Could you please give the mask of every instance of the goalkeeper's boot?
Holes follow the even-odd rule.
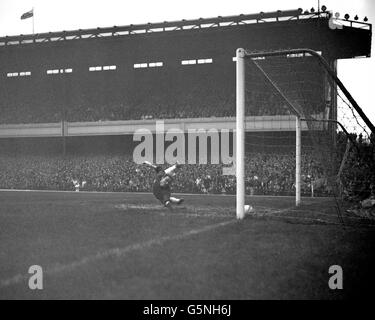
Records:
[[[169,209],[170,209],[172,208],[172,204],[170,200],[168,200],[164,202],[164,206]]]

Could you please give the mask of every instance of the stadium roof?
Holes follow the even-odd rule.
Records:
[[[136,34],[174,31],[225,27],[273,22],[307,19],[328,19],[332,16],[332,12],[328,11],[310,12],[299,9],[292,10],[267,12],[262,12],[254,14],[242,14],[234,16],[207,18],[202,18],[190,20],[185,20],[178,21],[140,24],[134,25],[106,27],[107,28],[82,29],[67,31],[52,32],[0,37],[0,46],[17,45],[32,43],[40,43],[54,41],[63,41],[81,39],[109,37],[122,36]],[[358,28],[372,30],[372,25],[364,22],[354,21],[347,19],[336,19],[342,24],[354,28]]]

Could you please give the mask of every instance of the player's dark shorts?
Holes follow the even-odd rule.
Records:
[[[170,199],[171,193],[171,191],[169,185],[163,187],[162,188],[158,182],[153,184],[153,193],[156,198],[163,204]]]

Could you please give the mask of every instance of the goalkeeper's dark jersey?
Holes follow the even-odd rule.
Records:
[[[162,179],[166,176],[164,172],[165,171],[157,171],[157,174],[155,179],[153,183],[153,193],[156,198],[164,204],[169,199],[171,195],[171,191],[170,187],[168,183],[161,185],[161,183]]]

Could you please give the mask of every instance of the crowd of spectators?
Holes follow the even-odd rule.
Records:
[[[27,81],[7,83],[0,93],[0,124],[44,123],[66,121],[73,122],[154,119],[217,117],[235,117],[236,103],[234,74],[232,69],[215,71],[195,72],[179,74],[157,74],[147,77],[135,76],[131,79],[112,78],[107,75],[90,75],[90,78],[79,78],[69,83],[60,81],[56,82],[48,78],[35,85]],[[246,115],[251,116],[282,115],[291,114],[283,98],[262,79],[254,77],[248,81],[248,87],[252,89],[246,93]],[[300,106],[310,108],[316,107],[320,110],[310,110],[306,113],[321,112],[321,101],[315,101],[323,98],[322,90],[316,82],[309,84],[306,80],[303,89],[300,85],[282,87],[288,98],[298,102]]]
[[[133,191],[144,192],[151,191],[154,177],[154,172],[145,166],[134,163],[131,154],[114,155],[101,152],[81,155],[76,154],[64,156],[55,155],[27,154],[18,155],[2,153],[0,157],[0,189],[22,189],[75,190],[75,185],[74,181],[85,182],[82,190],[91,191]],[[302,195],[330,195],[334,192],[341,192],[341,196],[347,199],[356,201],[375,196],[375,138],[366,139],[361,135],[352,135],[352,139],[351,148],[347,150],[347,136],[342,133],[337,136],[337,146],[334,153],[328,150],[319,152],[309,148],[303,151],[301,172],[302,182]],[[295,191],[295,154],[291,151],[273,149],[273,152],[255,151],[246,154],[245,161],[245,175],[246,193],[250,195],[293,195]],[[231,194],[236,192],[236,179],[234,175],[223,175],[223,169],[229,165],[217,164],[184,164],[178,173],[173,185],[174,192]],[[339,181],[335,178],[338,172],[341,172]],[[341,159],[345,159],[345,165],[341,166]],[[334,185],[340,189],[333,190]]]
[[[75,190],[73,181],[85,182],[84,191],[135,191],[142,192],[151,190],[155,172],[144,166],[135,164],[131,156],[119,155],[103,155],[69,156],[64,157],[56,156],[40,156],[36,155],[23,157],[19,157],[4,154],[0,158],[0,188],[7,189]],[[246,194],[279,195],[293,195],[295,187],[294,183],[295,161],[293,154],[271,154],[254,153],[246,155]],[[175,192],[228,194],[235,193],[236,187],[236,181],[235,176],[223,175],[224,164],[193,165],[187,164],[182,167],[174,181],[173,188]],[[305,155],[303,159],[302,173],[306,184],[303,184],[303,192],[308,195],[310,191],[309,180],[319,178],[323,172],[320,164]],[[322,190],[323,193],[328,190]]]
[[[82,85],[67,85],[63,83],[41,83],[39,87],[31,86],[26,82],[13,84],[0,92],[0,124],[60,122],[64,119],[71,122],[212,117],[235,117],[235,88],[230,85],[226,73],[234,75],[233,70],[224,70],[223,72],[195,74],[166,74],[163,78],[152,77],[136,78],[124,84],[118,79],[111,84],[105,78],[78,82]],[[74,190],[74,181],[85,182],[83,190],[92,191],[148,191],[152,190],[153,172],[133,162],[130,155],[106,155],[102,153],[84,156],[78,155],[64,157],[55,155],[43,156],[34,155],[18,156],[1,154],[0,159],[0,188],[13,189],[33,189]],[[293,153],[270,153],[254,152],[246,156],[246,194],[279,195],[292,195],[295,191],[295,157]],[[342,175],[343,193],[348,198],[365,198],[375,193],[375,167],[374,144],[355,136],[358,148],[352,148]],[[187,165],[182,168],[174,182],[174,191],[179,192],[208,193],[234,193],[236,188],[236,176],[223,176],[223,165]],[[251,116],[283,115],[290,114],[290,110],[281,96],[271,89],[264,79],[260,80],[255,77],[248,81],[252,90],[246,93],[246,115]],[[314,78],[302,77],[301,83],[292,82],[281,72],[277,72],[284,78],[278,81],[279,86],[289,99],[295,101],[301,108],[311,108],[306,113],[319,114],[325,109],[322,92],[323,81],[317,81],[319,74]],[[309,195],[314,190],[315,194],[328,195],[332,192],[328,180],[327,163],[318,154],[304,153],[302,164],[302,194]],[[338,148],[341,160],[345,151],[346,137],[338,137]]]
[[[342,186],[343,197],[349,200],[357,201],[369,198],[375,199],[375,136],[371,133],[369,137],[367,134],[351,134],[352,141],[350,151],[347,157],[345,167],[343,171],[341,182]],[[338,144],[341,149],[341,153],[344,153],[345,143],[347,140],[345,135],[341,133],[338,137]]]
[[[136,102],[124,100],[114,102],[110,104],[106,102],[79,103],[75,103],[71,105],[64,111],[62,107],[58,108],[52,103],[48,106],[38,105],[22,102],[16,104],[10,103],[0,102],[0,111],[2,115],[0,119],[1,124],[59,123],[64,119],[69,122],[87,122],[100,121],[166,119],[192,118],[215,117],[235,117],[235,97],[232,93],[224,97],[199,98],[193,99],[183,96],[162,100],[156,96],[152,97],[149,101]],[[252,99],[247,105],[246,110],[246,116],[290,115],[292,113],[283,102],[272,100],[256,100]]]

